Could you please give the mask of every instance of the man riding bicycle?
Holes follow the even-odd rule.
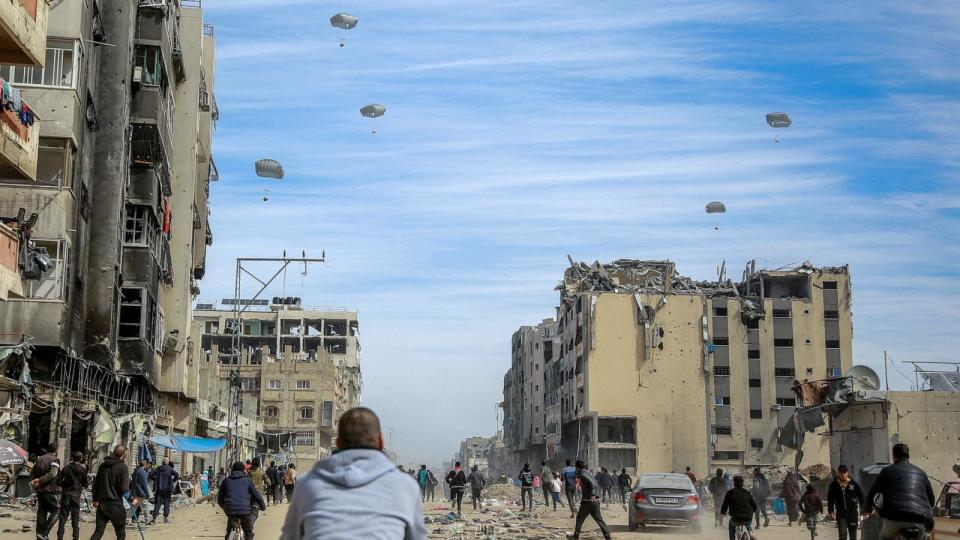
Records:
[[[882,521],[880,536],[881,540],[895,540],[904,529],[917,528],[922,536],[933,528],[933,515],[932,508],[936,504],[932,487],[925,472],[910,462],[909,447],[902,442],[893,446],[892,453],[894,464],[886,467],[882,470],[870,491],[864,505],[864,514],[870,514],[876,504]]]
[[[219,487],[217,502],[227,515],[226,539],[229,540],[234,520],[239,520],[244,533],[245,540],[254,540],[254,521],[251,515],[251,508],[255,502],[263,512],[267,509],[263,498],[254,486],[253,481],[244,474],[244,462],[237,461],[233,465],[230,474]]]
[[[735,540],[736,536],[736,530],[738,526],[745,526],[752,536],[752,522],[758,506],[750,491],[743,488],[744,484],[744,479],[741,475],[734,478],[734,487],[725,494],[721,508],[720,515],[729,515],[730,518],[728,528],[729,540]]]

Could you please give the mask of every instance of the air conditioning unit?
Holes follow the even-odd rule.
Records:
[[[779,404],[775,404],[771,406],[771,410],[775,411],[779,411],[782,410],[783,406]]]
[[[185,346],[185,342],[177,336],[173,335],[167,335],[164,341],[163,348],[163,353],[170,353],[172,352],[178,354],[184,350]]]
[[[133,82],[139,84],[143,82],[143,66],[135,66],[133,72]]]

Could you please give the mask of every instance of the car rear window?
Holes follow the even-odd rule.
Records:
[[[685,475],[643,475],[639,478],[638,487],[643,488],[654,488],[681,489],[687,490],[692,488],[692,484],[689,478]]]

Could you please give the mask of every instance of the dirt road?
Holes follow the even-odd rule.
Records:
[[[449,503],[444,501],[425,503],[425,515],[430,521],[426,526],[431,539],[559,539],[574,528],[568,509],[559,508],[555,511],[539,506],[531,512],[520,512],[512,502],[493,501],[482,510],[474,510],[468,496],[464,503],[463,520],[444,523],[443,519],[450,511]],[[194,506],[174,509],[170,524],[143,527],[143,540],[174,540],[211,539],[223,537],[225,517],[219,509],[207,503]],[[626,512],[620,507],[613,505],[603,512],[615,539],[648,540],[664,540],[664,536],[676,540],[727,540],[726,529],[714,529],[709,515],[701,535],[687,534],[678,529],[652,528],[632,533],[627,530]],[[0,508],[0,538],[7,540],[35,540],[33,514]],[[270,506],[257,522],[255,529],[256,538],[263,540],[278,538],[288,505]],[[787,527],[785,520],[774,518],[770,527],[758,530],[758,540],[808,540],[810,535],[805,529]],[[93,532],[92,515],[86,515],[81,526],[81,539],[87,540]],[[588,519],[583,538],[602,538],[592,520]],[[819,539],[828,540],[835,538],[836,530],[821,524]],[[127,526],[127,539],[139,540],[140,535],[135,527]],[[115,538],[111,527],[103,538],[110,540]],[[23,533],[22,526],[27,525],[30,529]],[[56,537],[55,527],[51,539]],[[66,538],[70,538],[69,526]],[[12,528],[21,532],[9,532]]]
[[[169,524],[162,524],[162,515],[157,525],[142,527],[143,539],[148,540],[182,540],[223,538],[226,524],[226,517],[219,508],[208,503],[188,507],[176,508],[171,515]],[[10,517],[0,517],[0,538],[7,540],[35,540],[35,515],[24,512],[15,512],[0,508],[0,516],[10,515]],[[255,527],[255,536],[259,539],[275,539],[279,537],[287,505],[283,504],[277,506],[270,506],[266,513],[260,515]],[[94,530],[93,515],[89,514],[82,517],[80,539],[85,540],[89,539]],[[135,526],[127,526],[126,533],[128,540],[140,540],[140,534]],[[9,529],[20,529],[25,524],[29,526],[29,532],[9,533]],[[104,539],[111,540],[115,538],[112,528],[109,524]],[[71,539],[71,530],[68,523],[65,539]],[[49,538],[55,540],[57,530],[55,526]]]

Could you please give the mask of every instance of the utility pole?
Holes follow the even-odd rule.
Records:
[[[883,353],[884,355],[884,372],[885,386],[886,392],[890,390],[889,384],[888,373],[888,357],[887,352],[885,349]]]
[[[288,266],[292,263],[302,264],[305,272],[309,263],[325,263],[325,252],[318,258],[307,258],[304,251],[300,258],[287,257],[285,250],[282,258],[236,258],[233,324],[230,354],[225,355],[221,353],[220,358],[228,357],[231,361],[232,368],[229,377],[229,397],[231,406],[229,411],[228,428],[232,418],[233,424],[232,428],[233,442],[230,450],[231,462],[237,461],[239,457],[239,419],[242,408],[241,381],[240,364],[242,357],[240,351],[243,328],[242,317],[247,310],[280,274],[285,272]],[[267,279],[262,279],[246,267],[244,263],[271,263],[278,264],[279,268]],[[240,300],[243,273],[247,275],[261,285],[252,298]]]

